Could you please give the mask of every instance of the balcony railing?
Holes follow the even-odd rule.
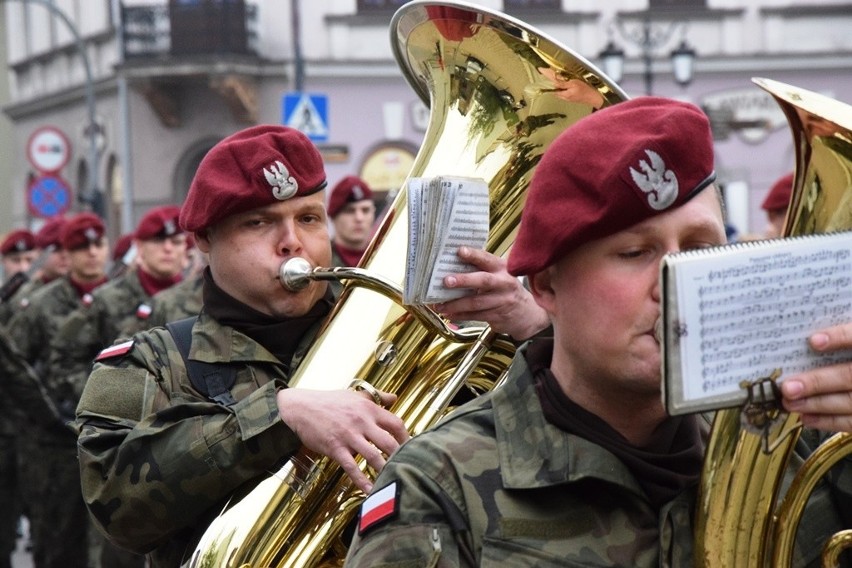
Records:
[[[123,8],[124,37],[124,54],[126,59],[157,58],[168,56],[187,56],[209,54],[257,55],[258,33],[257,6],[240,0],[205,0],[197,2],[181,2],[173,0],[166,5],[131,6]]]

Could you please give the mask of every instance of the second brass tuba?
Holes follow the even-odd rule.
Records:
[[[782,479],[799,434],[798,415],[781,416],[774,449],[764,452],[760,436],[746,430],[741,423],[739,409],[728,409],[717,412],[705,458],[696,515],[695,565],[709,568],[782,567],[791,566],[796,531],[807,500],[815,486],[831,466],[852,453],[852,434],[838,434],[823,443],[803,465],[779,502]],[[852,107],[814,92],[768,79],[754,79],[755,83],[773,95],[785,113],[792,131],[796,156],[794,185],[783,234],[792,236],[852,229]],[[852,531],[845,531],[829,539],[823,550],[823,566],[834,566],[841,551],[852,545]]]
[[[590,63],[542,33],[506,15],[461,2],[406,2],[391,21],[391,47],[406,79],[431,110],[430,123],[410,176],[458,175],[484,179],[490,187],[490,229],[487,250],[501,256],[513,243],[530,179],[543,153],[557,136],[570,125],[598,109],[624,100],[626,95]],[[427,308],[405,309],[400,302],[408,235],[406,192],[403,186],[357,268],[332,270],[307,267],[310,278],[343,280],[343,293],[309,352],[290,382],[291,388],[346,389],[354,378],[395,394],[400,398],[391,410],[403,419],[412,434],[419,433],[442,417],[460,392],[477,393],[492,389],[507,369],[515,347],[480,324],[456,330]],[[340,566],[348,545],[343,533],[364,497],[332,460],[303,451],[241,499],[235,499],[207,530],[189,561],[191,567],[242,567],[246,568]]]

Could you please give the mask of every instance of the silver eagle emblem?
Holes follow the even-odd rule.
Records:
[[[275,198],[279,200],[285,200],[295,195],[299,188],[298,183],[295,178],[291,176],[285,165],[280,161],[276,161],[274,165],[270,166],[268,170],[264,167],[263,172],[267,181],[272,188],[272,192]]]
[[[673,170],[667,169],[665,163],[659,154],[649,149],[644,150],[650,161],[640,160],[639,167],[643,172],[640,172],[631,167],[630,171],[632,178],[641,191],[647,195],[649,205],[656,210],[664,210],[674,203],[678,195],[678,182]]]

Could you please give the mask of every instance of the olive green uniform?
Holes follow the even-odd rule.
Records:
[[[101,286],[92,293],[92,300],[72,311],[57,330],[50,355],[49,372],[46,377],[49,390],[57,399],[63,411],[72,417],[87,377],[91,370],[94,357],[104,348],[112,344],[116,339],[129,337],[137,332],[148,328],[147,318],[150,314],[151,297],[143,288],[135,270]]]
[[[22,489],[22,496],[27,506],[33,543],[33,557],[37,567],[86,567],[88,563],[87,537],[88,515],[79,490],[80,479],[76,456],[76,441],[71,428],[34,428],[24,436],[19,437],[18,472],[28,481]],[[82,303],[68,277],[62,277],[31,292],[25,292],[17,312],[10,322],[9,331],[24,357],[39,377],[46,377],[50,353],[50,344],[63,320]],[[27,415],[33,415],[38,409],[24,408]],[[65,416],[69,421],[73,416]]]
[[[689,489],[655,510],[633,474],[613,454],[590,441],[564,431],[546,421],[522,350],[513,364],[508,381],[502,387],[462,407],[435,428],[409,441],[392,457],[379,476],[372,496],[387,487],[398,490],[384,521],[367,522],[363,534],[356,535],[345,566],[377,568],[395,566],[419,567],[434,566],[566,567],[570,566],[679,567],[692,566],[695,488]],[[809,507],[798,538],[807,560],[796,557],[796,566],[818,562],[819,538],[842,526],[838,509],[822,486]],[[709,421],[704,417],[697,417],[706,443]]]
[[[189,358],[209,363],[236,366],[236,380],[230,391],[236,403],[229,407],[211,401],[192,387],[183,360],[169,332],[159,327],[136,335],[127,345],[111,349],[113,357],[99,356],[77,410],[78,445],[84,497],[93,515],[112,541],[118,545],[149,556],[153,567],[176,567],[198,529],[202,530],[230,494],[247,482],[260,480],[301,447],[297,436],[280,420],[275,393],[287,384],[289,369],[254,340],[202,313],[193,326]],[[296,369],[318,326],[305,335],[291,365]]]
[[[202,293],[203,285],[203,272],[199,272],[195,277],[185,280],[174,286],[155,294],[152,301],[153,307],[147,323],[150,328],[163,326],[167,323],[176,321],[199,314],[203,305],[203,297]]]

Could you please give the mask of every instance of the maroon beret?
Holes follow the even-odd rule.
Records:
[[[541,271],[581,244],[611,235],[684,203],[714,181],[712,136],[707,116],[695,105],[674,100],[655,97],[639,97],[597,111],[566,129],[545,152],[532,178],[517,237],[509,256],[508,269],[512,275],[532,274]]]
[[[24,252],[37,249],[35,235],[27,229],[19,229],[13,231],[7,235],[0,246],[0,254],[4,255],[12,253]]]
[[[126,233],[118,238],[112,251],[111,257],[113,261],[120,261],[131,247],[134,237],[134,233]]]
[[[172,205],[167,205],[153,208],[144,215],[137,226],[134,237],[139,240],[148,240],[169,237],[183,232],[179,224],[180,207]]]
[[[61,248],[61,233],[62,229],[67,222],[66,218],[62,216],[54,216],[47,221],[35,235],[38,248],[45,249],[51,246]]]
[[[770,189],[761,206],[765,211],[786,210],[788,207],[792,193],[794,175],[792,172],[783,176],[775,182]]]
[[[372,200],[373,196],[373,192],[364,180],[356,176],[347,176],[337,183],[333,190],[329,199],[328,208],[328,214],[332,219],[349,203],[365,200]]]
[[[284,126],[260,125],[237,132],[216,144],[206,155],[197,170],[181,212],[181,225],[185,230],[193,232],[203,229],[231,215],[268,205],[294,197],[310,195],[326,187],[326,177],[320,152],[307,136],[297,130]]]
[[[87,246],[92,243],[96,242],[104,236],[105,232],[105,226],[102,219],[96,214],[89,212],[82,212],[70,218],[63,227],[60,240],[63,248],[70,251],[76,249]]]

